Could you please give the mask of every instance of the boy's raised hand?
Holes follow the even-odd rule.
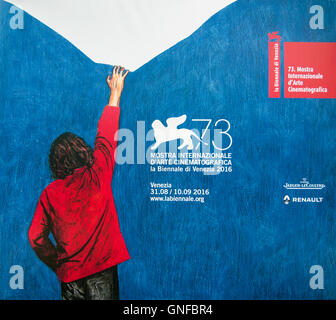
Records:
[[[108,75],[107,80],[106,80],[109,87],[111,91],[110,96],[109,105],[112,106],[119,106],[120,97],[124,86],[124,80],[129,71],[124,69],[125,68],[118,66],[113,68],[112,76]]]

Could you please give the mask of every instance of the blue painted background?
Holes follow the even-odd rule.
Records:
[[[268,99],[267,32],[278,31],[285,41],[301,41],[324,42],[335,41],[335,1],[259,1],[239,1],[216,14],[191,36],[173,47],[128,76],[122,100],[121,127],[135,130],[137,120],[145,120],[148,130],[152,121],[186,113],[189,118],[225,118],[231,121],[233,173],[215,176],[149,173],[149,165],[118,165],[112,184],[122,231],[132,258],[119,267],[121,299],[336,299],[336,262],[335,211],[336,105],[333,99]],[[51,141],[65,131],[71,131],[83,137],[92,145],[95,137],[97,121],[108,99],[108,90],[105,79],[112,66],[95,64],[63,38],[25,13],[24,30],[9,29],[10,5],[0,1],[0,65],[1,69],[0,86],[0,227],[0,299],[60,299],[60,291],[56,276],[38,260],[28,243],[27,232],[40,193],[51,181],[47,160]],[[150,181],[158,182],[171,181],[175,187],[209,187],[211,193],[205,204],[175,203],[151,203],[148,199]],[[324,190],[312,195],[325,197],[322,204],[283,205],[284,194],[304,196],[305,192],[284,192],[283,183],[298,183],[303,176],[312,182],[327,184]],[[317,2],[325,8],[325,30],[310,30],[309,25],[309,7]],[[23,265],[25,272],[25,290],[11,290],[8,285],[10,265]],[[309,285],[309,267],[315,264],[323,265],[325,275],[325,290],[310,290]]]

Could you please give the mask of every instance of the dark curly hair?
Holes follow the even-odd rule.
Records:
[[[92,167],[94,161],[93,154],[93,150],[83,139],[72,133],[66,132],[59,136],[52,144],[50,149],[49,158],[49,165],[54,179],[63,179],[72,174],[73,174],[74,170],[85,166]]]

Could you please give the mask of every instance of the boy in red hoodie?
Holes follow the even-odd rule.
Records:
[[[111,91],[109,103],[105,108],[99,121],[94,150],[87,145],[83,139],[71,133],[65,133],[58,137],[52,144],[49,156],[49,163],[53,176],[56,180],[46,187],[41,194],[29,231],[29,241],[38,257],[54,271],[61,282],[62,298],[66,300],[100,300],[119,299],[117,265],[130,258],[119,227],[118,219],[111,188],[111,183],[115,162],[115,152],[117,145],[117,139],[116,134],[118,129],[120,112],[119,103],[124,84],[124,80],[128,72],[120,67],[114,67],[112,75],[106,78]],[[49,238],[50,231],[55,239],[56,247]]]

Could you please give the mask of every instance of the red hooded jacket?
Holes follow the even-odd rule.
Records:
[[[29,242],[40,259],[54,270],[61,282],[70,282],[96,273],[121,263],[130,258],[119,227],[118,219],[111,188],[111,183],[115,161],[115,151],[117,144],[115,135],[118,129],[120,111],[119,107],[106,106],[98,124],[98,130],[95,143],[93,168],[84,167],[75,170],[73,174],[63,179],[56,180],[46,187],[40,197],[29,231]],[[56,248],[48,237],[51,231],[56,243]]]

